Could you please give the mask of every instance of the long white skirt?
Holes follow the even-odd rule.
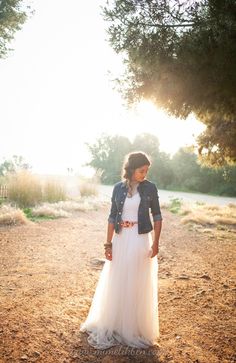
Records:
[[[93,347],[99,349],[106,349],[119,344],[126,345],[138,348],[147,348],[155,344],[159,334],[158,301],[158,263],[157,256],[151,258],[150,255],[152,251],[151,247],[152,243],[151,232],[144,234],[138,234],[138,225],[128,228],[123,228],[119,234],[114,233],[112,241],[113,245],[112,250],[113,254],[112,261],[106,260],[100,274],[96,289],[87,318],[80,326],[80,332],[88,332],[88,343]]]

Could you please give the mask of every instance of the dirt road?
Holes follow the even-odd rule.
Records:
[[[236,361],[234,353],[236,331],[235,310],[236,281],[234,264],[235,258],[235,234],[223,232],[218,234],[204,233],[179,223],[181,218],[163,209],[163,225],[159,257],[159,308],[160,332],[159,347],[151,348],[147,351],[114,347],[102,353],[90,347],[87,342],[87,334],[79,332],[79,325],[86,317],[102,266],[97,266],[92,263],[95,258],[104,258],[103,245],[106,235],[106,225],[109,205],[96,211],[80,212],[71,217],[14,227],[0,227],[1,272],[0,277],[1,305],[0,318],[0,362],[31,362],[54,363],[81,362],[164,362],[227,363]]]

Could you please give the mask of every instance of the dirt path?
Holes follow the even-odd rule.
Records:
[[[0,276],[1,305],[0,316],[0,362],[32,362],[55,363],[80,362],[168,362],[223,363],[236,362],[234,352],[236,331],[235,310],[236,285],[234,264],[235,256],[235,241],[232,233],[224,237],[205,234],[180,224],[180,218],[163,209],[163,228],[161,238],[161,245],[159,257],[159,311],[161,336],[158,347],[152,348],[147,351],[115,347],[102,352],[91,348],[87,342],[87,333],[79,333],[79,325],[86,317],[101,269],[90,262],[95,258],[104,258],[103,245],[106,235],[108,206],[92,212],[81,212],[70,218],[42,222],[25,226],[0,228],[1,271]]]

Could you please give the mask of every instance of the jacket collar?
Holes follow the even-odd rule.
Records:
[[[138,190],[141,186],[141,188],[147,184],[147,180],[145,179],[144,181],[140,182],[139,187],[138,185]],[[126,181],[127,180],[123,181],[121,186],[123,187],[121,188],[127,188],[127,184]]]
[[[123,180],[121,187],[123,188],[127,188],[126,179],[124,182]]]

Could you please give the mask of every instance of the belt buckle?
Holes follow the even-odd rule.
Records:
[[[134,226],[133,225],[133,223],[129,221],[123,221],[123,226],[127,228]]]

